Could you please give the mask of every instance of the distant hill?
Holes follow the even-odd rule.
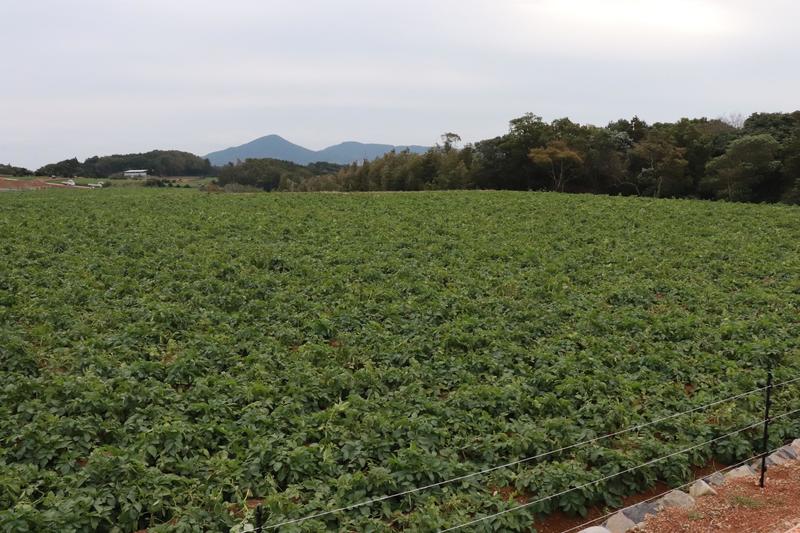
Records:
[[[176,150],[154,150],[144,153],[117,154],[108,156],[95,156],[87,158],[83,163],[74,158],[43,166],[36,171],[36,175],[45,176],[54,175],[64,177],[80,176],[98,178],[105,178],[120,173],[128,169],[146,169],[151,175],[162,176],[199,176],[208,175],[212,169],[208,161],[190,153]]]
[[[397,146],[385,144],[364,143],[349,141],[328,147],[315,153],[318,161],[322,161],[340,164],[347,164],[365,159],[372,160],[382,156],[393,150],[400,152],[407,149],[413,153],[423,153],[429,150],[429,147],[416,145],[404,146]]]
[[[407,146],[397,146],[385,144],[369,144],[357,142],[345,142],[317,151],[308,149],[293,143],[277,135],[269,135],[254,140],[245,144],[210,153],[205,156],[213,165],[222,165],[239,160],[243,161],[249,158],[269,158],[289,161],[302,165],[320,161],[339,164],[347,164],[365,159],[371,160],[381,156],[393,149],[399,151],[407,149],[415,153],[424,153],[429,147],[415,145]]]

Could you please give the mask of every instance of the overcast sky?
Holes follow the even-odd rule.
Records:
[[[335,0],[1,0],[0,162],[35,167],[64,158],[174,148],[204,154],[274,132],[315,150],[344,140],[401,144],[433,144],[444,130],[458,132],[468,142],[505,133],[508,120],[529,111],[550,120],[564,116],[599,125],[636,114],[650,122],[690,116],[720,116],[757,111],[789,111],[800,108],[800,3],[790,0]]]

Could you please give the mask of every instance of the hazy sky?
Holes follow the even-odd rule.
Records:
[[[599,125],[636,114],[648,121],[760,111],[788,111],[800,108],[800,3],[788,0],[365,0],[0,0],[3,42],[0,48],[0,162],[35,167],[64,158],[174,148],[203,154],[274,132],[312,149],[347,140],[408,144],[432,144],[443,131],[457,131],[468,142],[505,133],[508,120],[529,111],[550,120],[564,116]]]

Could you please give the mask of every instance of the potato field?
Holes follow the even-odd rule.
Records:
[[[524,192],[482,192],[323,194],[207,194],[197,190],[109,189],[97,191],[48,191],[0,194],[0,531],[242,531],[253,523],[253,507],[261,503],[267,527],[463,475],[531,456],[761,387],[772,363],[777,383],[800,377],[800,211],[797,207]],[[589,445],[418,492],[273,528],[281,532],[437,531],[557,493],[752,424],[762,416],[763,394],[757,393]],[[610,507],[660,481],[677,486],[712,459],[728,465],[760,451],[761,428],[757,427],[624,475],[468,527],[469,531],[534,531],[539,517],[555,511],[580,515],[593,506]],[[800,435],[800,416],[777,419],[770,434],[774,445]],[[800,407],[800,383],[774,391],[775,414]]]

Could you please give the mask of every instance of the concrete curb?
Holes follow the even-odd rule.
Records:
[[[619,511],[600,526],[594,526],[580,531],[577,533],[625,533],[634,529],[645,521],[647,516],[655,514],[668,507],[681,507],[687,509],[693,508],[696,498],[716,493],[712,487],[721,485],[727,481],[733,479],[751,476],[757,474],[761,467],[760,459],[750,464],[745,464],[729,471],[724,475],[718,472],[697,480],[689,488],[689,494],[679,490],[673,490],[655,501],[643,502]],[[793,461],[800,460],[800,439],[796,439],[791,444],[783,446],[768,456],[766,460],[767,466],[780,465]],[[785,533],[800,533],[799,525]]]

